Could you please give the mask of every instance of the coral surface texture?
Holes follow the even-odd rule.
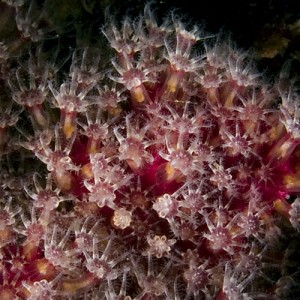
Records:
[[[286,66],[273,82],[257,70],[249,52],[239,49],[229,38],[204,32],[200,27],[186,24],[174,14],[159,22],[148,4],[139,18],[116,22],[111,16],[97,32],[103,44],[84,44],[82,36],[77,46],[66,50],[59,39],[61,32],[41,13],[37,14],[31,1],[3,1],[1,26],[7,29],[0,42],[0,299],[58,300],[62,299],[151,300],[186,300],[299,299],[300,163],[300,104],[294,80],[289,78]]]

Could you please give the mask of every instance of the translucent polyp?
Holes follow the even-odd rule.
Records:
[[[96,281],[94,275],[90,273],[88,273],[84,275],[84,276],[73,279],[66,279],[62,281],[61,285],[62,289],[64,292],[72,294],[76,292],[77,291],[90,286]]]
[[[289,218],[289,212],[291,208],[291,205],[284,199],[277,199],[273,202],[273,206],[276,211],[283,216],[287,218]]]
[[[162,99],[171,100],[172,100],[176,99],[178,92],[181,86],[181,82],[183,81],[185,73],[184,71],[180,70],[179,71],[169,68],[169,72],[166,79],[163,87],[161,91],[161,95]]]
[[[148,103],[150,102],[150,98],[146,89],[143,84],[142,84],[138,86],[133,88],[130,90],[131,96],[134,102],[140,104],[144,103]]]
[[[54,180],[57,185],[57,186],[62,192],[71,190],[72,186],[73,178],[71,174],[67,171],[66,172],[58,173],[54,171],[53,174]]]
[[[287,191],[291,193],[294,192],[300,192],[300,174],[288,174],[284,176],[283,177],[283,184]]]
[[[76,129],[76,122],[77,112],[74,111],[70,112],[66,112],[65,110],[61,110],[61,123],[63,130],[64,135],[66,139],[70,139],[73,135]]]
[[[42,128],[46,128],[48,124],[48,121],[43,110],[43,109],[42,105],[35,105],[33,106],[28,108],[29,112],[30,112],[33,119],[36,123],[36,124]]]
[[[295,149],[300,143],[300,139],[295,139],[288,133],[286,133],[272,148],[268,154],[267,157],[268,160],[273,160],[277,162],[278,163],[282,163],[288,160]]]

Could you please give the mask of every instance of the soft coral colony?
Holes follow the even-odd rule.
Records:
[[[241,52],[220,38],[209,37],[196,27],[186,26],[174,16],[159,26],[148,5],[143,16],[136,22],[126,19],[119,28],[111,22],[102,29],[114,55],[104,63],[101,50],[91,47],[77,48],[62,69],[51,59],[46,60],[41,47],[43,32],[38,23],[31,24],[28,15],[22,16],[22,3],[15,2],[17,26],[21,41],[31,45],[26,59],[20,59],[11,55],[9,42],[1,41],[1,88],[3,96],[0,120],[1,166],[0,243],[1,250],[0,299],[208,299],[288,299],[290,291],[298,288],[299,269],[292,264],[292,255],[296,250],[287,239],[298,239],[300,207],[300,164],[299,99],[293,87],[279,82],[270,87],[254,68],[247,52]],[[69,70],[63,74],[66,64]]]

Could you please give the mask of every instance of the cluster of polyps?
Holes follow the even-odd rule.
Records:
[[[20,121],[9,106],[1,116],[1,148],[4,156],[14,155],[15,151],[26,154],[24,159],[31,156],[41,163],[40,176],[33,174],[33,184],[27,180],[24,187],[16,187],[10,182],[12,175],[3,173],[3,197],[0,208],[0,244],[1,250],[0,299],[40,299],[46,295],[50,299],[232,299],[271,299],[282,296],[283,290],[281,282],[284,275],[277,267],[285,261],[275,261],[281,238],[281,226],[293,235],[293,228],[299,230],[300,154],[299,107],[296,93],[291,89],[285,90],[267,86],[253,68],[246,54],[206,36],[195,26],[189,31],[177,18],[158,26],[148,6],[138,22],[124,21],[121,30],[111,23],[102,31],[116,54],[109,72],[101,72],[99,50],[88,48],[76,50],[71,60],[69,76],[62,83],[55,77],[60,71],[51,64],[44,62],[31,51],[29,59],[8,79],[6,88],[11,90],[11,97],[28,115],[34,130],[31,136],[22,125],[24,115]],[[19,134],[13,150],[5,146],[9,128],[17,124]],[[31,70],[40,70],[36,76]],[[2,63],[9,64],[9,57]]]

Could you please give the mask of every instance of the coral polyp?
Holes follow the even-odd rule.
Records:
[[[23,40],[14,46],[3,40],[0,45],[2,50],[0,81],[3,98],[0,117],[1,177],[0,224],[0,299],[170,299],[206,299],[227,300],[250,299],[293,299],[288,295],[299,288],[299,267],[290,264],[297,247],[287,240],[299,240],[300,158],[299,96],[293,84],[286,86],[279,80],[272,85],[257,71],[249,53],[240,50],[224,37],[209,35],[197,26],[187,26],[175,16],[160,25],[147,4],[144,13],[135,21],[126,18],[120,26],[111,20],[101,29],[108,50],[88,45],[74,49],[71,56],[59,58],[59,51],[51,56],[43,47],[43,38],[49,31],[42,27],[42,20],[31,24],[28,30],[20,22],[22,8],[26,13],[26,3],[10,3],[12,11],[16,10],[16,28]],[[16,47],[21,53],[18,59],[12,54]],[[25,21],[30,23],[31,5]],[[288,292],[284,282],[291,288]]]

